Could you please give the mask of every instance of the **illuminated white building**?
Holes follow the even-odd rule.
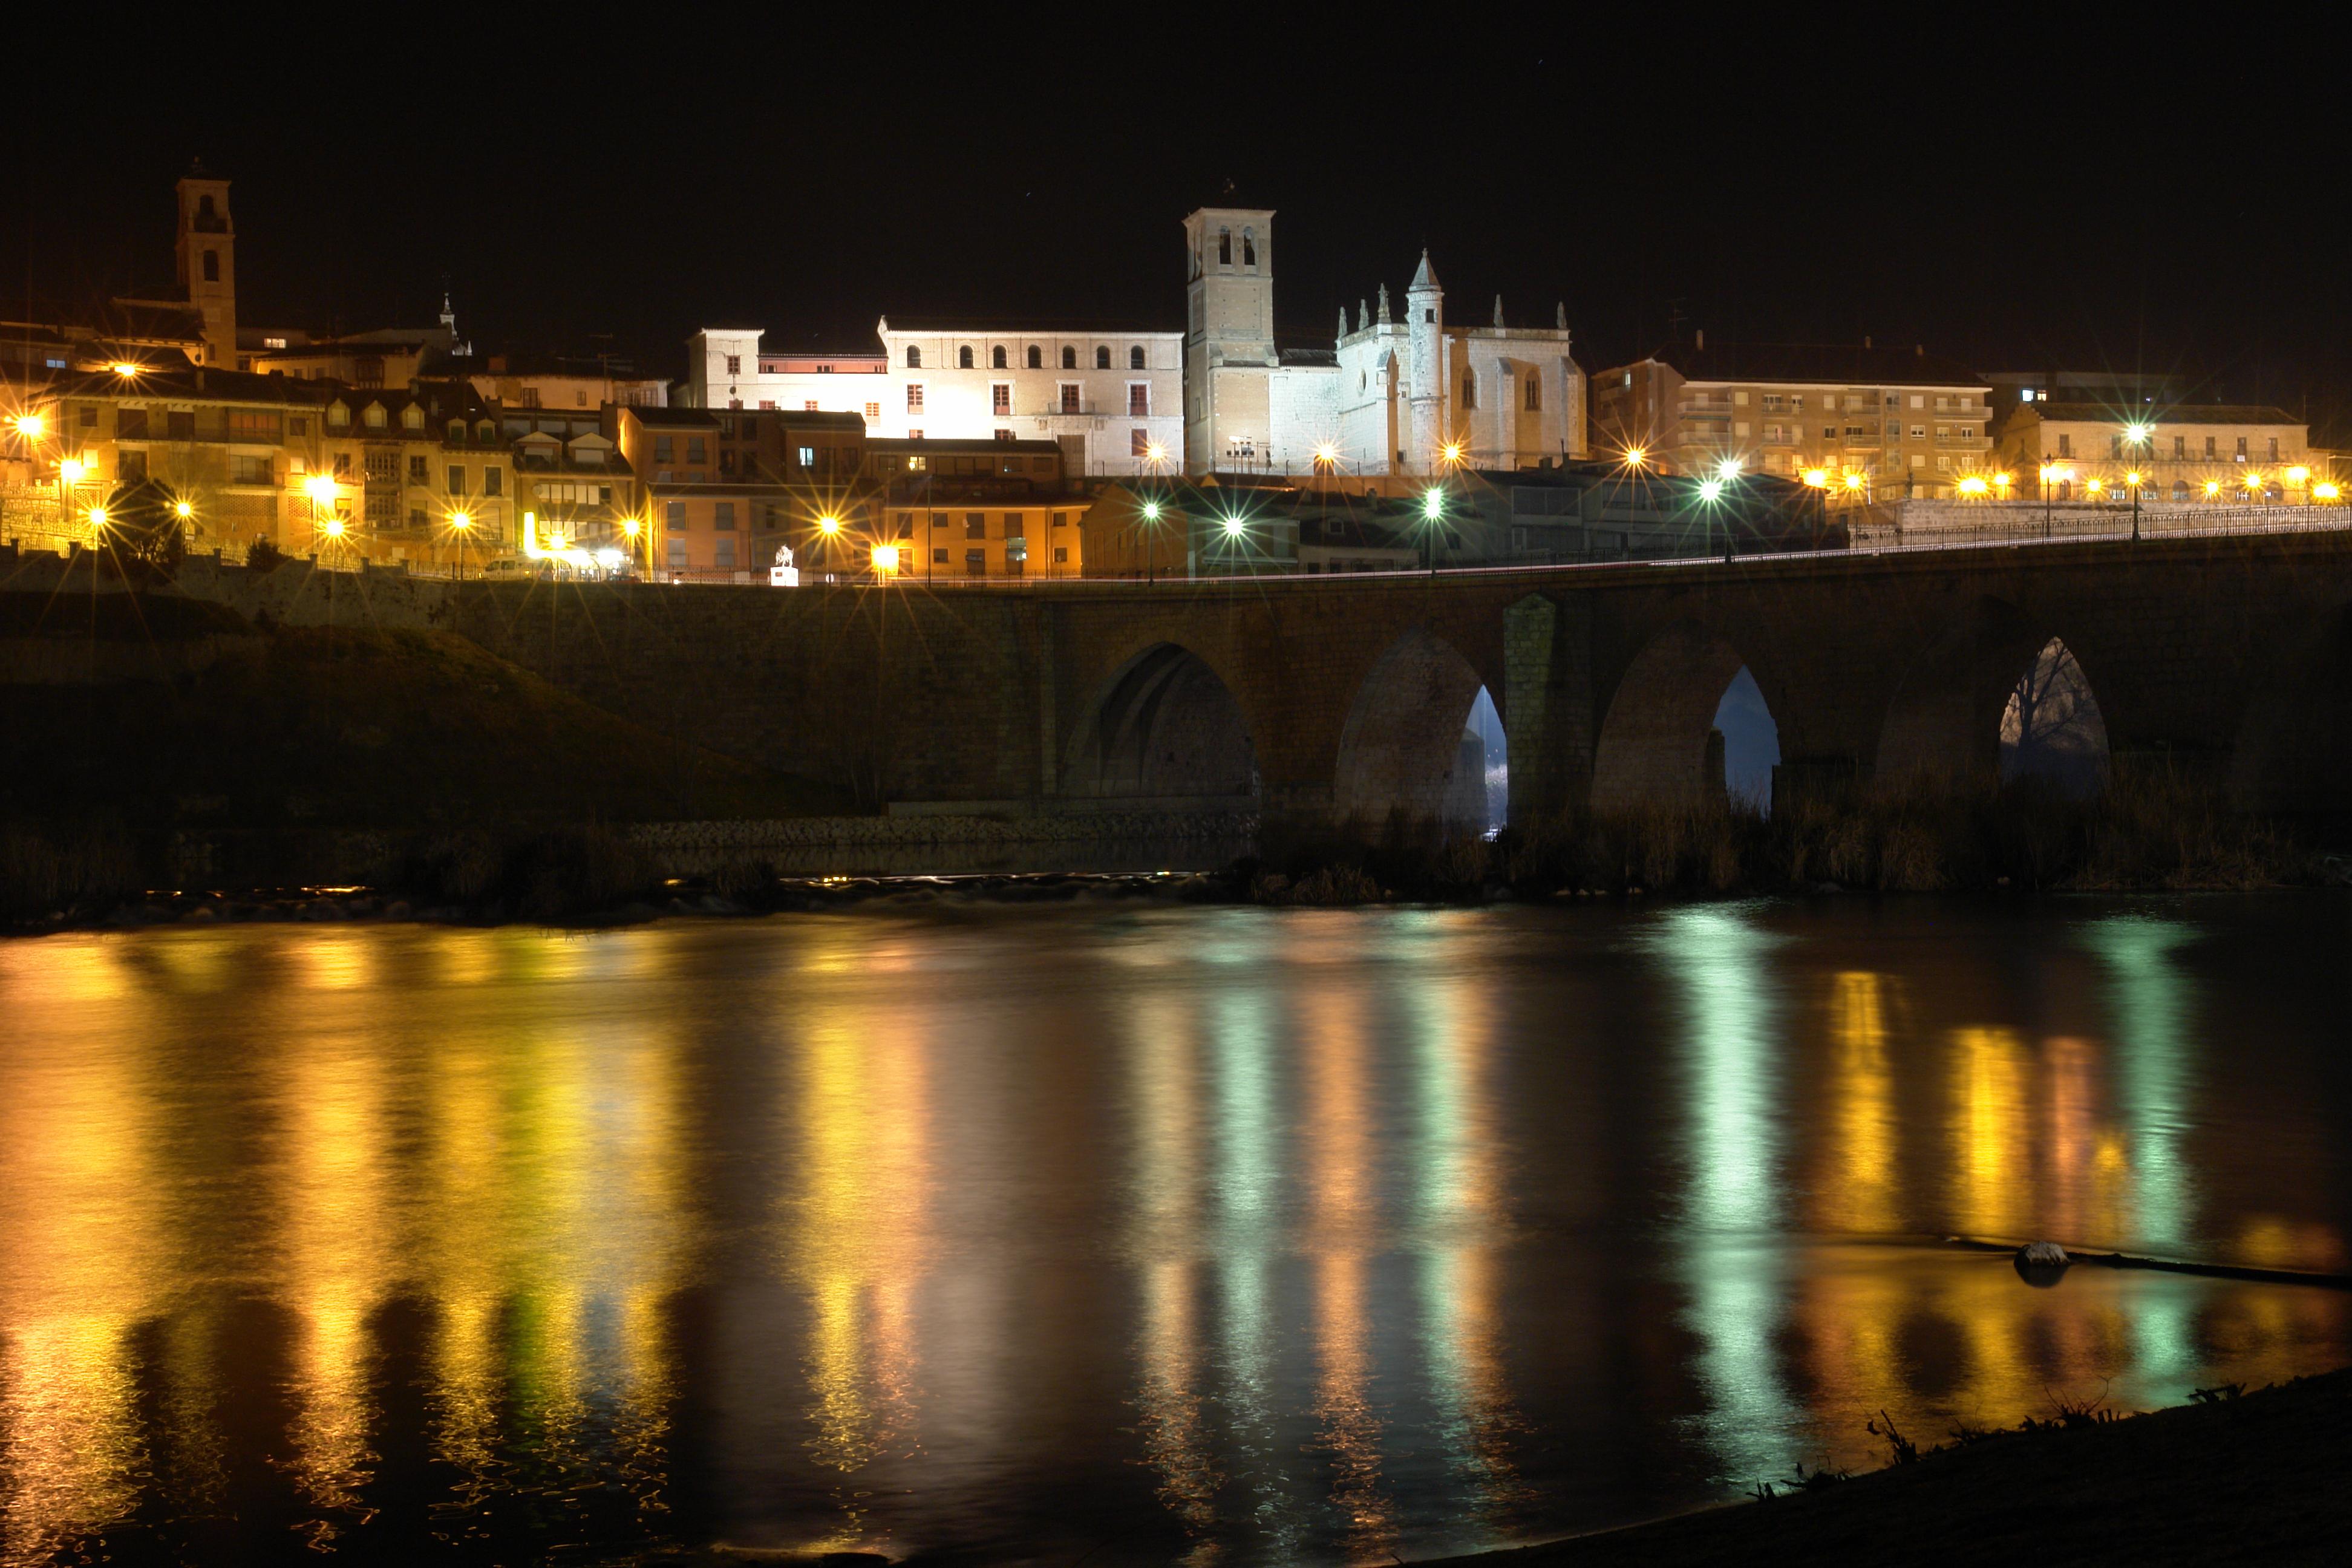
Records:
[[[1182,334],[1172,331],[991,329],[967,322],[885,319],[877,325],[882,353],[833,355],[761,353],[758,328],[707,329],[690,340],[689,401],[699,406],[858,413],[869,437],[893,438],[1052,440],[1061,447],[1068,471],[1104,476],[1175,469],[1181,461],[1183,428],[1181,406]]]
[[[1371,474],[1427,472],[1447,463],[1510,470],[1584,454],[1584,375],[1575,363],[1563,305],[1550,328],[1506,328],[1498,298],[1492,328],[1448,326],[1442,290],[1425,251],[1409,288],[1403,320],[1393,317],[1383,284],[1377,313],[1362,300],[1352,319],[1342,306],[1334,349],[1280,349],[1274,331],[1272,210],[1213,206],[1188,216],[1188,326],[1185,342],[1186,468],[1192,472],[1245,469],[1307,473],[1326,453],[1341,471]]]

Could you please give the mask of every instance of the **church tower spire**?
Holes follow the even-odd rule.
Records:
[[[1411,374],[1412,429],[1407,460],[1412,464],[1434,466],[1448,437],[1446,386],[1450,384],[1444,359],[1445,345],[1442,292],[1425,247],[1407,294],[1412,359]]]

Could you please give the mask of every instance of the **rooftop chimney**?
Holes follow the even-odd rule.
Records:
[[[1704,330],[1700,329],[1696,331],[1696,349],[1704,352],[1705,344]]]

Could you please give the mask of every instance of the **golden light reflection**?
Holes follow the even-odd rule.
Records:
[[[1966,1027],[1954,1032],[1951,1049],[1952,1095],[1948,1119],[1953,1187],[1948,1208],[1964,1234],[1991,1239],[2022,1240],[2032,1212],[2028,1191],[2031,1173],[2030,1145],[2032,1120],[2027,1101],[2021,1045],[2011,1031],[1997,1027]]]
[[[1897,1229],[1900,1181],[1898,1137],[1887,1051],[1883,975],[1867,972],[1847,972],[1835,976],[1831,1006],[1831,1035],[1834,1054],[1830,1087],[1833,1101],[1834,1133],[1824,1148],[1832,1170],[1818,1188],[1822,1229],[1884,1235]]]
[[[802,1030],[793,1112],[799,1148],[800,1184],[785,1220],[782,1244],[813,1315],[805,1364],[814,1405],[810,1452],[820,1466],[846,1479],[835,1489],[840,1519],[831,1544],[848,1545],[865,1538],[867,1491],[847,1480],[913,1438],[917,1348],[912,1321],[914,1295],[928,1263],[929,1214],[935,1183],[927,1043],[911,1013],[863,1005],[854,1008],[811,1007]]]

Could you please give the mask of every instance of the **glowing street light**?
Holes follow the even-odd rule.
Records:
[[[1622,455],[1622,466],[1636,470],[1642,469],[1647,460],[1648,455],[1643,447],[1637,446],[1626,447]]]
[[[2140,510],[2142,475],[2137,469],[2127,472],[2126,482],[2131,493],[2133,507],[2131,537],[2136,542],[2140,537]],[[2124,435],[2126,445],[2141,449],[2144,457],[2153,433],[2153,426],[2146,422],[2135,421],[2125,425]]]
[[[174,501],[173,510],[175,517],[183,521],[193,518],[193,504],[184,499]]]
[[[875,544],[871,551],[872,564],[877,574],[886,576],[897,572],[899,565],[899,552],[897,546],[890,544]]]
[[[473,521],[471,514],[461,508],[451,512],[447,522],[457,540],[458,552],[457,576],[461,582],[465,573],[465,546]]]
[[[841,521],[836,515],[825,514],[818,517],[816,521],[817,527],[821,531],[829,536],[836,535],[841,528]]]
[[[44,416],[37,413],[26,413],[15,416],[12,421],[14,429],[18,436],[29,440],[37,440],[42,437],[46,430],[46,421]]]
[[[2217,500],[2221,489],[2221,481],[2214,479],[2207,479],[2202,486],[2202,492],[2208,500]]]
[[[61,482],[69,487],[78,485],[82,481],[88,467],[81,459],[68,458],[59,460],[59,475]]]
[[[1868,482],[1867,475],[1860,470],[1849,470],[1843,476],[1845,487],[1849,492],[1859,493],[1866,489]]]
[[[116,362],[110,366],[111,372],[120,378],[130,379],[140,374],[141,367],[135,363],[125,362]]]
[[[1148,441],[1145,447],[1143,454],[1147,463],[1155,467],[1164,464],[1166,458],[1166,448],[1162,443],[1156,441]]]
[[[2101,479],[2094,477],[2085,481],[2085,489],[2088,494],[2094,497],[2100,495],[2105,488],[2104,482]]]
[[[1423,494],[1422,510],[1424,520],[1433,522],[1442,520],[1444,510],[1444,493],[1441,488],[1431,487]]]
[[[1989,494],[1990,488],[1990,483],[1984,476],[1972,474],[1961,478],[1956,488],[1961,496],[1974,498],[1982,498]]]
[[[1830,472],[1826,468],[1815,467],[1804,469],[1801,475],[1802,481],[1809,489],[1826,489],[1830,484]]]
[[[2336,481],[2322,480],[2312,486],[2309,494],[2313,500],[2323,502],[2334,502],[2340,499],[2341,491]]]
[[[1441,456],[1444,462],[1450,466],[1458,466],[1465,458],[1465,451],[1464,444],[1458,441],[1449,441],[1441,447]]]
[[[1737,479],[1742,471],[1742,462],[1737,458],[1726,458],[1718,466],[1718,472],[1720,479],[1726,481]]]
[[[1698,494],[1702,501],[1711,503],[1718,501],[1724,490],[1724,481],[1720,479],[1711,478],[1701,481],[1698,487]]]
[[[341,517],[334,517],[327,520],[322,525],[322,531],[331,540],[341,541],[346,532],[346,524]]]
[[[1238,538],[1244,533],[1245,527],[1244,521],[1240,516],[1227,516],[1222,520],[1223,528],[1229,538]]]
[[[96,529],[102,530],[109,525],[109,510],[101,505],[90,507],[87,514],[89,521]]]
[[[1338,463],[1338,449],[1334,444],[1327,442],[1318,446],[1313,452],[1313,466],[1318,471],[1327,473],[1335,469]]]

